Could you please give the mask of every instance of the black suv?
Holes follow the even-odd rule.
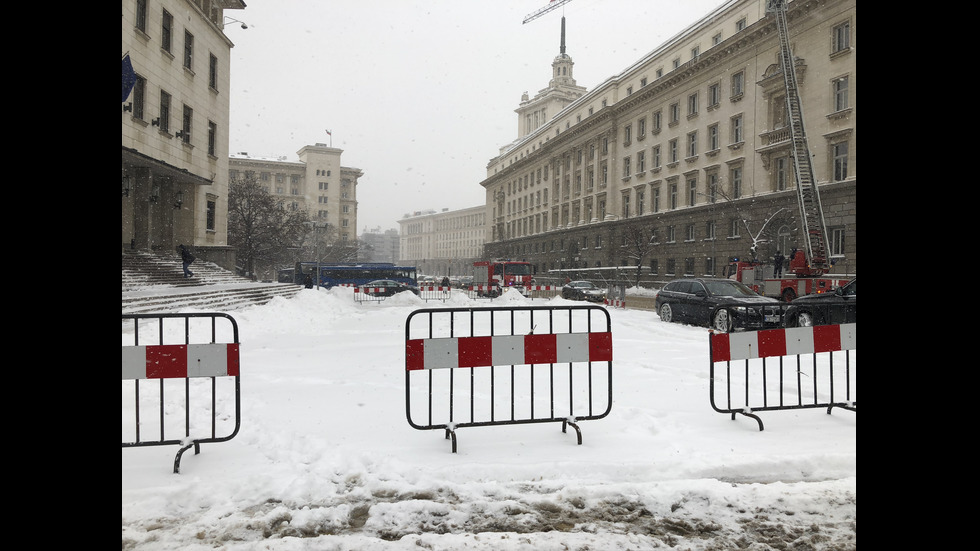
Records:
[[[856,323],[856,277],[846,284],[836,289],[831,293],[826,293],[806,295],[793,300],[786,309],[784,320],[787,327],[807,327],[817,325],[823,325],[847,323]]]
[[[685,278],[669,282],[657,295],[655,301],[656,309],[662,321],[685,323],[710,327],[723,332],[730,332],[737,328],[746,329],[764,329],[782,327],[781,306],[775,298],[761,296],[740,282],[727,279],[701,278]]]

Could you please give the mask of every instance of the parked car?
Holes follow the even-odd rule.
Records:
[[[390,280],[374,280],[362,286],[365,290],[364,293],[374,296],[381,296],[388,297],[404,291],[409,291],[418,296],[420,294],[417,287],[396,281]]]
[[[592,282],[584,280],[577,280],[565,284],[562,288],[562,297],[571,300],[584,300],[592,302],[604,302],[606,295],[606,291],[595,286]]]
[[[782,327],[781,311],[782,307],[777,299],[760,295],[740,282],[727,279],[701,278],[685,278],[668,282],[655,298],[656,310],[663,321],[706,326],[722,332],[729,332],[738,329],[762,329]]]
[[[466,289],[473,284],[474,280],[473,276],[460,276],[455,286],[462,289]]]
[[[856,323],[856,277],[846,284],[829,293],[813,294],[803,296],[791,301],[786,309],[784,319],[786,327],[807,327],[817,325],[823,325],[847,323]]]

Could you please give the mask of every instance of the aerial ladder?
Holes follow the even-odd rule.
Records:
[[[767,0],[766,13],[775,16],[780,46],[780,61],[785,84],[787,116],[789,123],[802,224],[802,231],[809,272],[799,276],[817,276],[827,273],[829,269],[826,241],[827,233],[819,192],[815,181],[804,124],[803,110],[800,99],[793,55],[790,48],[788,26],[786,18],[786,0]]]

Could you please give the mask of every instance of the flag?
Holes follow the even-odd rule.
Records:
[[[325,130],[328,135],[332,136],[332,132],[329,130]]]
[[[125,102],[129,96],[133,88],[136,81],[136,76],[128,53],[122,57],[122,102]]]

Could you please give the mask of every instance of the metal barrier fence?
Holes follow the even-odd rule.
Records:
[[[123,314],[122,377],[123,387],[122,448],[170,445],[180,445],[174,461],[174,473],[178,473],[182,454],[192,447],[198,455],[201,444],[223,442],[232,439],[239,431],[241,418],[239,343],[237,322],[230,315],[219,313],[189,314]]]
[[[532,285],[525,287],[518,286],[509,288],[518,290],[522,295],[533,300],[537,298],[548,299],[559,295],[561,291],[561,286],[543,285]],[[493,299],[502,296],[502,287],[497,284],[477,283],[469,285],[465,288],[468,297],[472,299]]]
[[[829,415],[834,407],[856,412],[856,323],[733,333],[711,333],[709,338],[710,358],[710,400],[714,411],[731,414],[733,421],[737,413],[755,419],[761,432],[765,427],[756,412],[808,408],[826,408]],[[744,369],[739,369],[736,363],[744,360]]]
[[[452,439],[452,453],[457,451],[456,430],[463,427],[561,422],[563,433],[569,424],[576,430],[578,443],[583,443],[579,421],[600,419],[608,415],[612,404],[612,338],[609,313],[600,306],[576,306],[554,307],[490,307],[415,310],[406,320],[406,412],[408,423],[418,430],[445,429],[445,439]]]
[[[449,286],[419,286],[420,297],[427,302],[430,300],[437,300],[446,301],[450,298],[453,291],[453,288]]]

